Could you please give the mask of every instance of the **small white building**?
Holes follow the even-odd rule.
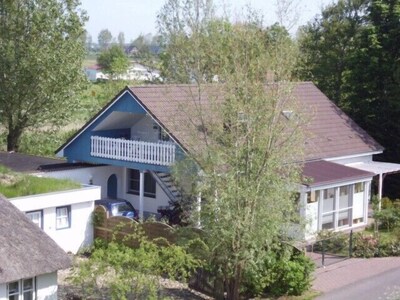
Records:
[[[59,245],[64,251],[76,254],[80,250],[93,244],[93,236],[92,213],[94,209],[95,200],[101,199],[101,187],[93,185],[84,184],[79,188],[40,194],[10,198],[9,202],[27,215],[30,219]],[[15,153],[0,152],[0,164],[4,165],[14,171],[26,173],[40,177],[56,177],[63,178],[60,174],[85,166],[81,166],[77,164],[72,167],[64,161],[60,160]],[[75,179],[70,176],[65,176],[73,181]],[[74,181],[82,182],[79,177]]]
[[[57,282],[57,271],[71,266],[71,261],[67,254],[47,235],[33,223],[21,212],[5,198],[0,197],[0,292],[0,300],[19,299],[56,300],[58,287]]]

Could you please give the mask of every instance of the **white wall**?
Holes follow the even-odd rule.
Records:
[[[118,197],[123,199],[122,189],[123,185],[122,181],[124,168],[120,167],[108,166],[101,166],[97,167],[81,168],[76,169],[59,171],[49,172],[43,174],[43,176],[73,180],[79,182],[83,184],[92,184],[101,187],[101,198],[107,198],[107,181],[109,177],[113,174],[117,175],[118,184]]]
[[[373,155],[369,153],[366,153],[368,154],[358,156],[354,156],[342,157],[326,159],[327,160],[336,163],[344,165],[355,163],[368,162],[372,161],[373,159]]]
[[[87,186],[83,188],[66,191],[21,197],[9,199],[11,203],[15,205],[20,210],[24,212],[39,210],[43,210],[43,229],[64,251],[68,252],[77,253],[81,247],[85,247],[91,245],[93,241],[93,227],[91,221],[91,217],[94,207],[94,201],[100,199],[100,187],[96,186]],[[56,207],[71,205],[71,223],[69,228],[61,229],[56,229]]]
[[[0,300],[7,300],[7,287],[6,283],[2,283],[4,284],[0,284]]]
[[[312,237],[317,233],[318,229],[318,202],[312,202],[314,203],[310,203],[306,204],[306,221],[305,219],[306,225],[306,231],[305,233],[306,239]]]
[[[156,213],[159,206],[169,206],[169,198],[158,184],[156,181],[156,198],[144,197],[144,208],[143,208],[145,212]],[[128,169],[125,168],[123,174],[123,184],[121,192],[124,196],[122,198],[127,200],[136,208],[134,209],[139,209],[139,195],[135,195],[127,193],[128,187],[127,188],[128,178]]]
[[[44,274],[36,277],[37,300],[57,300],[58,283],[57,282],[57,272],[52,272],[54,273]]]
[[[117,197],[123,199],[130,201],[135,208],[139,210],[139,196],[126,193],[128,189],[127,184],[128,180],[127,175],[127,168],[110,166],[100,166],[102,167],[82,168],[62,171],[50,172],[43,174],[43,176],[58,178],[65,178],[74,180],[86,184],[91,183],[101,187],[101,198],[107,198],[107,179],[113,174],[117,175],[118,189]],[[144,211],[153,213],[157,213],[157,208],[160,206],[167,206],[169,203],[169,199],[160,186],[156,184],[156,198],[144,197]]]

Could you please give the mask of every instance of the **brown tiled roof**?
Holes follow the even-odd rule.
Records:
[[[296,83],[293,92],[296,103],[295,107],[309,121],[304,130],[305,136],[305,160],[323,159],[368,153],[384,150],[381,146],[335,105],[311,82]],[[216,87],[211,85],[206,88],[201,97],[197,97],[198,93],[195,85],[151,85],[145,86],[129,87],[132,92],[152,116],[159,121],[180,144],[191,150],[189,133],[187,129],[189,123],[193,121],[187,113],[196,106],[193,100],[193,95],[202,103],[207,102],[207,96],[217,97],[218,91]],[[201,143],[202,139],[199,132],[198,142]],[[212,109],[207,113],[212,113]]]
[[[335,184],[339,182],[343,182],[373,177],[376,174],[361,170],[338,164],[331,162],[320,160],[322,161],[318,161],[306,162],[303,169],[303,184],[311,187],[324,185]]]
[[[54,272],[58,270],[67,268],[71,266],[71,261],[67,254],[46,234],[36,225],[32,222],[10,202],[0,195],[0,284],[24,278],[28,278],[43,274]]]

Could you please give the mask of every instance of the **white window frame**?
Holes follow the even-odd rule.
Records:
[[[34,211],[29,211],[25,213],[26,215],[31,221],[37,225],[42,229],[43,229],[43,210],[36,210]],[[36,222],[34,218],[31,218],[36,215],[39,215],[39,222]]]
[[[35,299],[36,297],[36,282],[35,277],[31,277],[33,278],[27,278],[7,283],[7,299],[9,300],[10,299],[25,300],[25,293],[30,293],[31,297],[27,298],[30,299]],[[17,291],[10,292],[10,284],[14,284],[12,283],[17,283],[18,287]],[[25,283],[27,280],[31,280],[32,284],[29,288],[25,288]]]
[[[71,207],[70,205],[68,206],[64,206],[56,207],[56,230],[62,229],[66,229],[71,227]],[[59,212],[63,212],[63,214],[60,214],[59,216]],[[66,211],[66,215],[65,213]]]

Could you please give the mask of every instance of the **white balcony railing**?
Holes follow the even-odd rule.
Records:
[[[91,136],[91,155],[96,157],[120,160],[143,163],[167,166],[175,162],[175,144],[170,142],[156,142],[156,143],[140,141],[129,140],[95,136]]]

